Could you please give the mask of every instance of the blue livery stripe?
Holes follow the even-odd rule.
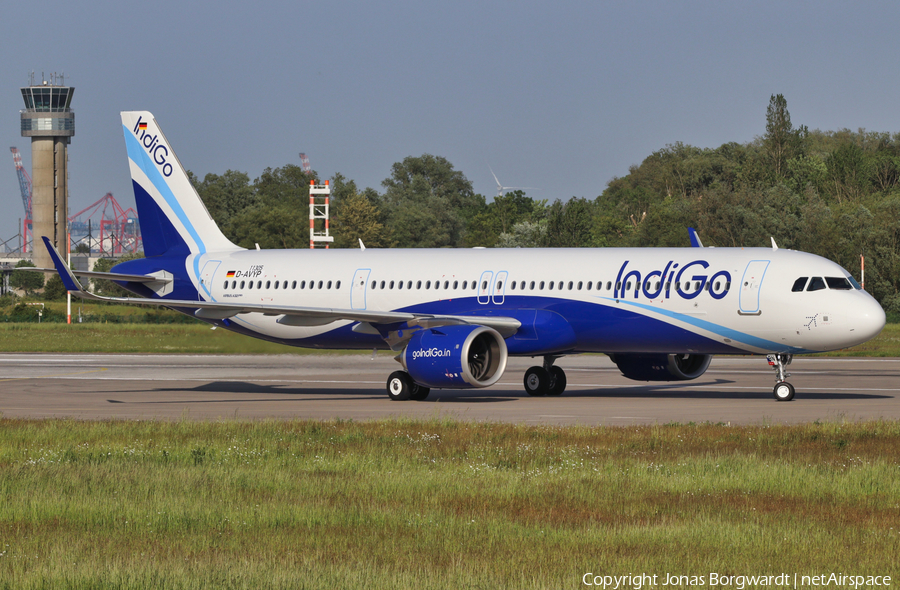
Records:
[[[764,350],[783,350],[790,353],[797,354],[812,352],[805,349],[791,346],[787,346],[771,341],[760,338],[704,320],[679,313],[665,310],[636,302],[619,299],[619,303],[636,307],[680,321],[743,344]],[[604,298],[611,301],[615,300]]]
[[[202,254],[206,252],[205,244],[186,214],[168,184],[157,169],[150,156],[143,148],[138,140],[124,124],[123,129],[126,140],[126,147],[129,158],[142,169],[150,181],[164,199],[194,241],[198,253]],[[199,256],[195,256],[193,262],[195,276],[199,282],[200,273],[199,264]]]

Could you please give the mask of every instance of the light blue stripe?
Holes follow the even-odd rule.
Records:
[[[719,335],[745,345],[773,352],[787,351],[793,354],[799,354],[812,352],[803,348],[788,346],[754,336],[704,320],[679,313],[661,309],[648,305],[622,299],[602,298],[610,301],[614,301],[636,307],[680,321]]]
[[[206,248],[204,243],[166,181],[138,139],[129,128],[123,125],[123,128],[128,156],[138,167],[142,169],[150,181],[162,196],[189,234],[200,254],[206,253]],[[195,255],[193,261],[193,265],[198,285],[200,282],[199,255]]]

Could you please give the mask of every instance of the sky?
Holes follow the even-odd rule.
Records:
[[[0,137],[22,151],[26,169],[31,167],[30,140],[20,136],[19,110],[24,107],[19,88],[28,85],[30,74],[64,73],[67,85],[74,86],[75,135],[70,146],[70,214],[83,209],[111,191],[124,207],[134,206],[119,113],[124,110],[152,111],[183,165],[200,177],[236,169],[255,179],[267,168],[299,163],[304,151],[322,180],[339,172],[362,188],[381,186],[396,161],[426,153],[445,157],[489,200],[497,191],[491,168],[505,186],[535,187],[525,192],[535,199],[596,198],[613,178],[623,176],[651,153],[677,142],[713,148],[729,141],[748,143],[765,132],[765,112],[772,94],[784,94],[795,127],[900,132],[900,77],[898,71],[900,3],[811,1],[704,2],[578,1],[319,1],[259,0],[255,2],[100,1],[81,3],[48,0],[39,4],[11,3],[0,9],[0,34],[5,48],[0,67]],[[4,147],[0,160],[0,243],[15,236],[24,211],[11,154]]]

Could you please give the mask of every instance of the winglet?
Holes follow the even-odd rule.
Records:
[[[71,292],[79,292],[84,290],[74,275],[62,259],[59,253],[47,236],[41,236],[47,248],[56,269],[66,289]]]
[[[695,229],[690,227],[688,229],[691,245],[693,247],[703,248],[703,245]]]

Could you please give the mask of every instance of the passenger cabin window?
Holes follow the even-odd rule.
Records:
[[[807,291],[810,292],[824,289],[826,288],[826,284],[823,278],[819,277],[812,277],[807,288]]]
[[[792,288],[792,292],[802,292],[804,289],[808,280],[808,277],[799,277],[795,282]]]

